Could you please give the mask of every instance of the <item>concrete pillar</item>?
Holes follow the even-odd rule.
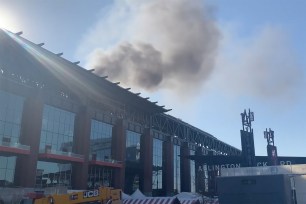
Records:
[[[173,167],[174,169],[173,158],[173,143],[172,138],[169,137],[167,141],[164,141],[163,146],[163,187],[164,195],[167,196],[172,196],[173,194],[174,176],[174,172]]]
[[[115,168],[113,174],[113,180],[114,188],[119,188],[124,189],[125,170],[125,166],[126,140],[126,132],[125,123],[123,119],[119,119],[113,127],[112,136],[112,146],[111,150],[112,158],[118,161],[122,162],[122,168]]]
[[[30,155],[24,156],[18,156],[17,158],[15,174],[15,185],[25,187],[35,187],[36,173],[36,168],[38,159],[39,147],[41,131],[43,110],[44,104],[40,93],[33,93],[30,97],[25,100],[23,108],[22,122],[21,123],[20,143],[31,147],[30,151]]]
[[[153,160],[153,138],[151,129],[147,128],[148,129],[145,129],[144,133],[141,137],[141,159],[142,171],[142,175],[140,181],[140,188],[145,195],[150,196],[152,195],[152,180]]]
[[[88,167],[89,151],[90,147],[90,143],[91,123],[92,114],[90,111],[87,107],[81,107],[76,115],[74,127],[74,138],[73,153],[84,155],[84,163],[74,163],[72,166],[72,187],[75,189],[87,189]]]
[[[184,192],[190,192],[191,190],[191,181],[190,164],[190,159],[186,158],[190,155],[189,147],[188,149],[188,143],[186,142],[185,141],[182,145],[180,150],[181,154],[181,191]]]

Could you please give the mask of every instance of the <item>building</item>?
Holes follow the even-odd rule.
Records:
[[[43,48],[43,43],[36,44],[21,37],[21,33],[15,34],[5,30],[0,30],[0,186],[34,187],[39,188],[61,185],[74,189],[92,188],[99,185],[113,186],[117,188],[122,188],[128,194],[139,187],[145,194],[160,195],[168,195],[182,191],[197,191],[195,184],[197,168],[193,162],[184,157],[193,154],[204,154],[211,150],[218,154],[239,155],[239,150],[219,140],[213,136],[165,113],[169,110],[145,98],[140,97],[138,93],[133,93],[115,83],[109,81],[104,77],[100,77],[70,61],[61,57],[62,53],[56,54]]]

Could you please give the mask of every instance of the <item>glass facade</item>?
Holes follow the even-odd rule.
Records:
[[[75,113],[73,113],[57,108],[48,105],[44,105],[43,118],[41,134],[40,143],[40,149],[44,151],[47,147],[55,151],[68,152],[72,152],[73,143],[74,127]]]
[[[93,189],[98,187],[101,186],[109,186],[109,187],[113,186],[112,182],[113,172],[111,168],[104,167],[98,166],[93,166],[89,167],[89,168],[87,184],[89,189]]]
[[[163,141],[154,138],[153,141],[153,163],[152,182],[152,189],[155,190],[162,189],[162,182],[163,178],[162,176],[163,172],[163,168],[162,164],[163,160]]]
[[[24,98],[23,98],[19,96],[8,93],[1,91],[0,92],[0,137],[1,141],[7,142],[18,143],[19,141],[20,132],[21,120],[23,108]]]
[[[2,91],[0,91],[0,144],[6,146],[10,143],[19,143],[20,131],[22,114],[23,108],[24,98],[19,96]],[[14,182],[14,177],[16,161],[16,156],[0,156],[0,186],[11,186]]]
[[[8,157],[0,156],[0,186],[9,186],[13,184],[14,182],[14,177],[16,161],[16,157],[14,156]]]
[[[142,136],[138,133],[137,133],[130,131],[126,131],[126,161],[128,161],[139,162],[140,160],[140,136]]]
[[[73,148],[75,117],[75,113],[48,105],[44,105],[42,119],[39,148],[44,151],[47,147],[56,152],[72,152]],[[7,143],[19,143],[21,124],[24,102],[24,98],[16,95],[0,91],[0,145],[4,145]],[[71,188],[71,181],[72,163],[59,163],[42,161],[38,161],[36,171],[36,187],[45,187],[61,185]],[[125,178],[129,187],[133,191],[139,187],[140,181],[142,181],[142,166],[140,164],[141,134],[127,130],[126,133],[126,161]],[[92,119],[91,121],[90,146],[89,152],[97,161],[107,161],[111,160],[112,135],[113,125]],[[156,195],[163,190],[163,141],[159,139],[153,138],[152,194]],[[88,169],[88,178],[87,180],[88,188],[94,188],[98,186],[113,186],[113,176],[114,170],[110,167],[90,165]],[[208,192],[210,179],[207,165],[201,165],[201,171],[195,167],[195,162],[190,160],[191,192],[198,190]],[[0,159],[0,187],[5,186],[13,186],[17,156],[9,156],[1,154]],[[181,150],[179,145],[173,145],[173,161],[166,162],[173,162],[173,189],[175,193],[180,193],[182,184],[181,177],[181,163],[180,158]],[[190,154],[194,155],[196,151],[190,150]],[[205,180],[200,185],[196,182]]]
[[[203,166],[204,176],[204,184],[205,186],[204,191],[207,192],[209,191],[209,180],[208,171],[208,167],[205,163]]]
[[[202,164],[204,165],[199,165],[196,170],[196,192],[203,194],[203,193],[208,192],[209,186],[209,180],[207,166],[206,164]]]
[[[97,160],[104,161],[109,161],[111,158],[111,150],[112,134],[112,130],[113,126],[96,120],[91,120],[91,124],[90,145],[90,155]]]
[[[141,134],[127,130],[126,133],[126,161],[125,182],[125,189],[124,189],[126,193],[133,193],[136,189],[140,188],[140,176],[141,172],[140,165],[140,149],[141,147],[140,142],[141,138]]]
[[[181,191],[181,184],[180,165],[180,146],[176,145],[174,145],[173,152],[173,158],[174,176],[174,193],[180,193]]]
[[[38,161],[37,163],[36,178],[36,187],[43,187],[62,186],[66,186],[71,189],[71,176],[72,168],[70,163],[58,163],[50,162]]]
[[[192,193],[196,192],[196,182],[195,178],[196,180],[195,169],[195,162],[194,160],[190,160],[190,171],[191,181],[190,179],[191,183],[191,192],[194,192]],[[195,151],[194,150],[190,150],[190,155],[195,155]]]

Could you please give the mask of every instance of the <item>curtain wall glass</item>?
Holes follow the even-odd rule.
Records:
[[[140,142],[140,136],[142,136],[138,133],[130,131],[126,131],[126,160],[128,161],[139,162],[140,160],[140,147],[141,149]]]
[[[42,188],[46,187],[59,186],[66,186],[71,189],[71,178],[72,168],[70,163],[59,163],[49,162],[39,161],[37,162],[36,181],[36,187]]]
[[[105,161],[109,161],[111,158],[111,150],[112,134],[112,130],[113,126],[96,120],[92,120],[91,123],[90,147],[90,155],[96,159],[96,160]]]
[[[19,96],[8,93],[1,91],[0,92],[0,137],[1,141],[5,141],[13,143],[18,143],[19,141],[21,122],[22,113],[23,109],[24,98],[23,98]]]
[[[191,192],[194,192],[192,193],[196,192],[196,188],[195,185],[196,187],[195,172],[195,162],[194,160],[190,160],[190,173],[191,179],[190,177],[191,185]],[[194,155],[195,153],[195,151],[194,150],[190,150],[190,155]]]
[[[88,175],[88,179],[87,184],[89,189],[92,189],[97,188],[101,186],[109,186],[109,187],[113,186],[112,182],[113,172],[111,168],[104,167],[98,166],[90,166],[89,168]]]
[[[2,91],[0,91],[0,144],[5,146],[19,142],[21,123],[22,114],[23,110],[24,98],[19,96]],[[5,157],[7,156],[0,156],[0,186],[11,186],[14,182],[14,177],[16,161],[16,156]]]
[[[57,108],[45,104],[43,112],[43,120],[41,133],[40,144],[40,149],[44,150],[47,146],[51,149],[57,151],[68,152],[72,152],[73,142],[74,131],[74,127],[75,113],[70,112]]]
[[[163,160],[163,141],[154,138],[153,141],[153,163],[152,182],[152,188],[153,190],[162,189],[162,182],[163,176],[162,178],[163,170],[162,162]]]
[[[174,173],[174,192],[176,193],[180,193],[181,191],[181,185],[180,166],[180,146],[176,145],[174,145],[173,151],[174,161],[173,159]]]

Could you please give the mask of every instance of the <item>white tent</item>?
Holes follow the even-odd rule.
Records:
[[[138,189],[136,190],[135,191],[131,196],[131,198],[136,199],[142,199],[147,197]]]
[[[124,200],[123,199],[123,204],[176,204],[178,203],[174,201],[176,201],[179,199],[172,197],[147,197],[143,198],[132,198]]]
[[[131,196],[127,194],[126,195],[123,191],[122,194],[122,200],[131,199]]]
[[[198,199],[202,197],[200,194],[188,192],[182,192],[174,196],[177,197],[179,199]]]
[[[174,196],[178,198],[181,204],[191,204],[202,203],[203,199],[201,195],[196,193],[186,192],[182,192]]]

